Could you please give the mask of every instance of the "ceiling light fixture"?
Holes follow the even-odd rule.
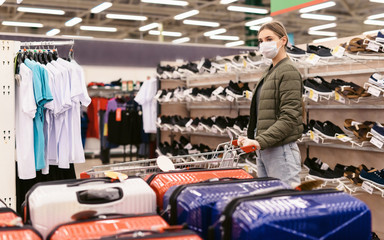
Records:
[[[223,28],[219,28],[221,29],[218,29],[206,32],[202,35],[206,36],[209,36],[221,34],[226,32],[227,30]]]
[[[75,17],[71,19],[66,22],[65,21],[65,26],[70,27],[71,27],[81,22],[82,22],[82,18],[76,17]]]
[[[80,26],[81,31],[82,30],[89,31],[93,31],[110,32],[117,32],[117,28],[111,27],[105,27],[89,26]]]
[[[367,17],[367,19],[372,20],[382,18],[384,18],[384,13],[379,14],[373,15]]]
[[[59,15],[64,15],[66,11],[54,9],[37,8],[25,7],[19,7],[18,6],[17,11],[21,12],[34,13],[44,14]]]
[[[161,4],[166,5],[183,6],[187,6],[189,3],[187,1],[171,0],[141,0],[141,2],[146,3]]]
[[[91,13],[99,13],[111,7],[112,5],[112,3],[110,2],[104,2],[91,9]]]
[[[323,38],[314,40],[313,43],[317,43],[329,41],[338,39],[336,38],[338,37],[329,37],[327,38]]]
[[[240,38],[238,36],[234,36],[220,35],[213,35],[209,37],[211,38],[209,39],[218,40],[223,40],[234,41],[238,41]]]
[[[172,43],[177,44],[188,42],[190,41],[190,38],[188,37],[183,37],[185,38],[181,38],[173,40]]]
[[[329,15],[315,14],[314,14],[305,13],[300,15],[301,18],[310,19],[319,20],[334,21],[338,19],[334,16]]]
[[[230,42],[225,44],[226,47],[232,47],[242,45],[244,45],[245,42],[241,40],[240,41]]]
[[[298,11],[301,13],[306,13],[319,10],[322,9],[332,7],[336,5],[337,4],[333,1],[329,1],[327,2],[315,5],[308,7],[303,8]]]
[[[2,25],[8,26],[25,27],[29,27],[42,28],[43,26],[43,24],[39,23],[23,22],[8,21],[4,21],[3,20]]]
[[[255,25],[257,26],[252,26],[248,29],[255,31],[259,31],[261,27],[262,26],[259,26]]]
[[[370,2],[380,3],[384,3],[384,0],[370,0]]]
[[[318,26],[311,27],[310,26],[309,31],[315,31],[331,28],[335,27],[338,25],[335,23],[329,23],[331,24],[318,25]]]
[[[365,19],[364,24],[369,25],[375,25],[384,26],[384,21],[378,20],[366,20]]]
[[[218,27],[221,25],[217,22],[202,21],[194,20],[184,20],[183,23],[189,25],[205,26],[208,27]]]
[[[61,36],[71,38],[86,39],[92,39],[95,37],[91,36],[87,36],[73,35],[63,35]]]
[[[0,6],[6,1],[4,0],[0,0]]]
[[[220,3],[221,4],[225,5],[228,4],[238,1],[239,0],[221,0]]]
[[[164,36],[177,37],[181,37],[182,35],[182,33],[178,32],[163,31],[161,32],[157,30],[150,30],[148,33],[151,35],[160,35],[160,34]]]
[[[327,36],[332,37],[337,36],[337,33],[336,32],[320,31],[308,31],[308,34],[311,35]]]
[[[106,14],[106,18],[112,19],[125,20],[142,21],[144,21],[148,19],[146,16],[128,15],[122,14]]]
[[[369,35],[374,34],[375,36],[378,32],[384,30],[382,29],[378,29],[380,30],[375,30],[363,32],[362,35]]]
[[[150,30],[154,28],[156,28],[160,25],[157,23],[150,23],[152,24],[145,25],[139,28],[139,31],[146,31]]]
[[[245,24],[245,26],[249,26],[258,25],[272,21],[274,19],[271,17],[264,17],[266,18],[262,18],[250,21]]]
[[[189,11],[179,14],[175,16],[174,17],[175,20],[181,20],[195,15],[199,14],[199,10],[193,10]]]
[[[228,6],[227,9],[228,11],[243,12],[250,13],[263,14],[267,14],[269,11],[267,9],[257,8],[246,7],[238,6]]]
[[[45,34],[48,36],[53,36],[58,34],[59,32],[60,34],[60,29],[54,28],[56,29],[52,29]]]

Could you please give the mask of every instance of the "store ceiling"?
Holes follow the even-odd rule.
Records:
[[[218,44],[222,45],[232,41],[216,40],[203,36],[205,32],[223,27],[228,31],[222,35],[238,36],[242,40],[253,39],[257,36],[247,36],[248,31],[245,27],[245,23],[255,19],[263,18],[270,15],[247,14],[239,12],[228,11],[227,7],[231,5],[249,7],[244,0],[240,0],[227,5],[220,4],[220,0],[191,0],[187,6],[175,6],[145,3],[140,0],[114,0],[110,1],[113,5],[109,8],[99,13],[91,13],[91,9],[105,1],[75,0],[24,0],[19,6],[15,0],[7,0],[0,8],[0,21],[10,21],[40,23],[44,26],[39,28],[6,26],[0,24],[0,32],[44,35],[50,30],[56,28],[61,30],[57,36],[65,35],[91,36],[97,38],[124,39],[140,39],[152,41],[159,41],[159,36],[149,34],[149,31],[139,31],[139,27],[155,22],[163,24],[163,31],[181,32],[182,37],[176,37],[164,36],[164,42],[171,42],[177,38],[189,37],[191,43]],[[309,35],[307,30],[311,27],[331,23],[337,23],[337,27],[321,30],[336,32],[338,37],[346,37],[361,34],[366,31],[380,29],[380,26],[363,24],[368,16],[384,12],[384,3],[377,3],[366,0],[335,0],[336,6],[316,11],[311,13],[331,15],[337,17],[336,21],[313,20],[300,18],[299,10],[276,16],[273,18],[284,23],[288,32],[294,34],[295,44],[307,43],[325,36]],[[221,25],[217,27],[196,26],[183,24],[183,20],[175,20],[173,16],[195,9],[200,11],[198,15],[192,16],[186,19],[217,22]],[[29,7],[65,10],[65,15],[53,15],[21,12],[16,9],[19,7]],[[148,19],[144,21],[120,20],[106,18],[106,14],[122,14],[146,16]],[[81,30],[81,26],[97,26],[118,28],[116,32],[100,32]],[[75,17],[81,18],[82,22],[70,27],[65,26],[65,22]],[[262,6],[251,6],[270,10],[270,0],[254,1],[260,2]],[[384,20],[384,18],[376,20]]]

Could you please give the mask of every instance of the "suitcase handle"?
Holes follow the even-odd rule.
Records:
[[[101,204],[113,202],[122,199],[124,194],[122,189],[118,187],[111,187],[113,188],[97,189],[92,189],[80,191],[76,192],[78,202],[81,204]]]
[[[99,178],[101,179],[89,179],[82,181],[70,184],[67,184],[67,187],[74,187],[93,182],[100,182],[111,183],[115,181],[112,179],[105,179]]]

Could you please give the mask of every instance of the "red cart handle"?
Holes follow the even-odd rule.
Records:
[[[257,150],[257,146],[255,145],[251,145],[247,146],[240,147],[244,152],[248,153],[253,152]],[[234,146],[238,146],[238,140],[236,139],[237,140],[232,140],[232,145]]]

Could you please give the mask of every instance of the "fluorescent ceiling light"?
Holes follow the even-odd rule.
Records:
[[[184,20],[183,23],[189,25],[205,26],[210,27],[218,27],[221,25],[217,22],[210,22],[206,21],[190,20]]]
[[[375,35],[380,31],[383,29],[378,29],[380,30],[375,30],[363,32],[362,35],[368,35],[375,34]]]
[[[91,13],[99,13],[111,7],[112,5],[112,3],[110,2],[105,2],[103,3],[102,3],[91,9]]]
[[[91,36],[87,36],[73,35],[61,35],[64,37],[72,38],[87,39],[92,39],[95,37]]]
[[[105,27],[89,26],[80,26],[80,28],[81,30],[92,31],[110,32],[116,32],[117,30],[117,28],[111,27]]]
[[[308,31],[308,34],[311,35],[327,36],[334,37],[332,36],[337,36],[337,33],[336,32],[320,31]]]
[[[367,17],[367,19],[372,20],[382,18],[384,18],[384,13],[379,14],[373,15]]]
[[[220,4],[224,4],[224,5],[232,3],[237,1],[239,0],[221,0],[220,3]]]
[[[229,6],[228,5],[227,10],[231,11],[240,12],[254,13],[259,14],[267,14],[269,11],[267,9],[257,8],[246,7],[236,6]]]
[[[178,32],[171,32],[167,31],[163,31],[162,30],[161,35],[166,36],[177,37],[181,37],[182,35],[182,33]],[[151,35],[160,35],[160,31],[154,30],[150,30],[149,33]]]
[[[251,30],[258,31],[260,30],[261,26],[251,26],[249,29]]]
[[[193,10],[179,14],[174,17],[175,20],[181,20],[195,15],[199,14],[199,10]]]
[[[336,5],[337,4],[333,1],[329,1],[327,2],[315,5],[308,7],[303,8],[298,11],[301,13],[306,13],[322,9],[332,7]]]
[[[6,1],[4,0],[0,0],[0,6]]]
[[[56,29],[52,29],[45,34],[48,36],[53,36],[58,34],[59,32],[60,34],[60,29],[54,28]]]
[[[334,16],[328,15],[316,14],[312,14],[304,13],[306,14],[301,14],[300,16],[301,18],[310,19],[321,20],[334,21],[338,19]]]
[[[183,37],[185,38],[181,38],[173,40],[172,43],[177,44],[184,43],[190,41],[190,38],[188,37]]]
[[[245,26],[249,26],[258,25],[272,21],[274,19],[271,17],[264,17],[266,18],[262,18],[250,21],[245,24]]]
[[[126,20],[143,21],[147,20],[148,18],[145,16],[130,15],[118,14],[106,14],[106,18],[113,19]]]
[[[384,21],[376,20],[366,20],[365,19],[364,24],[371,25],[377,25],[382,26],[384,25]]]
[[[39,23],[23,22],[8,21],[4,21],[3,20],[2,25],[8,26],[25,27],[31,27],[42,28],[43,26],[43,24]]]
[[[338,37],[329,37],[327,38],[323,38],[314,40],[313,43],[317,43],[329,41],[338,39],[336,38]]]
[[[331,24],[318,25],[318,26],[311,27],[310,26],[309,31],[315,31],[331,28],[335,27],[338,25],[335,23],[329,23]]]
[[[209,37],[211,38],[209,39],[220,40],[236,41],[238,41],[240,38],[238,36],[234,36],[220,35],[213,35]]]
[[[384,0],[370,0],[370,2],[383,3],[384,3]]]
[[[81,22],[82,22],[82,18],[76,17],[75,17],[71,19],[66,22],[65,21],[65,26],[70,27],[71,27]]]
[[[139,31],[147,31],[154,28],[156,28],[160,25],[157,23],[152,23],[147,25],[146,25],[139,28]]]
[[[187,6],[189,3],[187,1],[171,0],[141,0],[141,2],[147,3],[160,4],[166,5],[183,6]]]
[[[25,7],[19,7],[18,6],[17,11],[22,12],[34,13],[45,14],[60,15],[64,15],[66,11],[54,9],[37,8]]]
[[[221,34],[226,32],[227,30],[223,28],[219,28],[221,29],[218,29],[210,31],[204,33],[204,36],[209,36]]]
[[[240,40],[241,41],[230,42],[225,44],[226,47],[234,47],[235,46],[244,45],[244,41]]]

